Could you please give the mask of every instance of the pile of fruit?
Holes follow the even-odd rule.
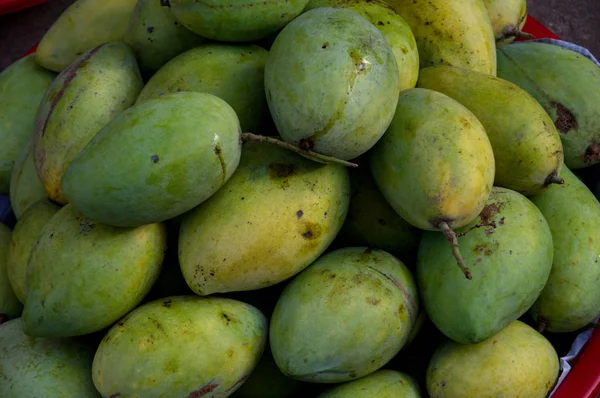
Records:
[[[9,195],[17,221],[13,230],[0,224],[0,397],[362,397],[547,397],[560,375],[559,353],[548,336],[582,331],[600,314],[600,203],[577,173],[600,162],[600,69],[590,59],[558,46],[530,41],[515,43],[527,16],[525,0],[78,0],[55,21],[34,52],[6,68],[0,76],[0,194]]]

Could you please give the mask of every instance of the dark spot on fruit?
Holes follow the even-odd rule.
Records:
[[[304,149],[305,150],[312,150],[314,147],[314,143],[312,139],[310,138],[300,139],[299,144],[300,148]]]
[[[188,397],[189,398],[199,398],[205,396],[205,395],[210,393],[215,390],[218,386],[212,379],[211,381],[199,389],[190,393]]]
[[[241,197],[241,200],[245,200],[245,197]]]
[[[302,210],[298,210],[296,214],[298,218],[301,218],[303,215],[304,214]]]
[[[445,387],[446,386],[446,382],[444,381],[441,382],[441,387]]]
[[[377,25],[381,26],[384,26],[384,23],[382,21],[378,21],[377,24]]]
[[[325,49],[328,47],[329,43],[328,42],[324,42],[326,43],[323,43],[322,47],[320,48]]]
[[[45,299],[42,299],[41,304],[42,307],[45,307]]]
[[[244,376],[234,383],[231,387],[227,388],[224,392],[225,395],[227,395],[239,385],[243,383],[248,379],[250,375],[249,374]]]
[[[554,101],[550,103],[555,109],[557,114],[557,118],[555,122],[556,127],[560,132],[565,133],[573,129],[578,129],[578,123],[576,118],[569,109],[562,104]]]
[[[168,299],[164,301],[163,300],[162,306],[166,308],[170,308],[171,306],[172,300]]]
[[[158,163],[159,161],[159,156],[156,154],[151,156],[151,161],[154,163]]]
[[[80,233],[86,235],[90,232],[95,228],[95,223],[89,220],[85,219],[80,219]]]
[[[374,306],[378,305],[381,301],[382,300],[372,297],[367,297],[366,300],[367,303]]]
[[[273,163],[269,165],[270,172],[271,178],[284,178],[294,174],[296,170],[296,165],[277,163]]]
[[[497,340],[493,340],[492,343],[493,344],[497,344]]]
[[[426,21],[425,24],[427,26],[431,25],[433,23],[430,21]]]
[[[304,233],[303,232],[302,236],[307,239],[311,239],[313,236],[312,232],[310,231],[308,231]]]
[[[109,398],[116,398],[122,395],[121,394],[120,392],[116,392],[118,393],[114,393],[109,396]]]
[[[116,324],[119,326],[124,326],[124,321],[120,321]]]
[[[495,214],[499,212],[499,208],[497,204],[493,203],[484,207],[480,214],[480,218],[483,223],[487,223],[491,221],[491,219]]]
[[[500,225],[504,225],[505,219],[505,217],[502,217],[499,222]]]
[[[586,150],[584,156],[584,163],[589,165],[590,164],[596,163],[597,160],[600,155],[600,145],[595,143],[590,145],[589,145]]]
[[[154,29],[154,27],[149,27],[148,26],[147,31],[149,34],[153,33]]]
[[[209,274],[210,276],[214,276],[216,274],[214,272],[210,272]]]
[[[234,354],[233,350],[228,350],[226,353],[227,357],[229,358],[233,358]]]
[[[491,235],[495,232],[494,228],[490,228],[485,230],[485,234],[489,236],[490,235]]]
[[[229,325],[231,321],[232,323],[232,319],[228,314],[224,313],[221,313],[221,317],[225,320],[226,324]]]
[[[304,358],[303,361],[305,363],[309,362],[308,361],[308,359]]]

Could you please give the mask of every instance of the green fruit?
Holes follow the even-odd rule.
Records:
[[[307,11],[314,8],[327,7],[345,8],[356,12],[366,19],[378,28],[390,46],[394,54],[398,66],[400,90],[410,89],[415,87],[418,78],[419,68],[419,55],[415,38],[409,26],[403,18],[399,15],[383,0],[372,0],[368,1],[360,0],[310,0],[305,9]]]
[[[38,177],[34,162],[32,143],[31,139],[23,149],[16,161],[11,175],[10,184],[10,200],[16,219],[20,219],[26,210],[31,206],[41,200],[47,199],[47,194],[45,189]]]
[[[94,221],[117,226],[137,226],[163,221],[175,217],[192,209],[208,198],[227,182],[237,168],[241,152],[241,145],[239,121],[234,111],[226,102],[211,94],[183,92],[168,95],[133,106],[104,127],[73,161],[65,172],[62,182],[62,188],[65,196],[82,213]]]
[[[76,338],[58,339],[32,338],[26,335],[22,328],[22,321],[19,317],[0,326],[0,384],[0,396],[9,398],[28,397],[62,397],[95,398],[100,397],[93,384],[91,370],[95,346]]]
[[[406,343],[418,313],[418,296],[415,283],[408,269],[397,259],[384,251],[353,247],[336,250],[324,255],[290,282],[284,290],[278,301],[271,319],[270,330],[270,345],[276,364],[284,374],[302,381],[317,383],[339,383],[363,377],[379,369],[395,356]]]
[[[103,126],[134,103],[143,85],[138,66],[131,48],[123,42],[113,42],[96,47],[80,56],[57,76],[43,98],[36,116],[33,146],[34,160],[38,176],[45,188],[50,199],[58,203],[66,204],[67,200],[61,192],[60,183],[64,172],[70,163]]]
[[[493,29],[497,47],[504,46],[509,44],[522,33],[521,30],[525,24],[527,16],[527,7],[526,0],[483,0],[487,10]],[[499,69],[499,60],[497,60],[498,64]]]
[[[550,118],[538,102],[530,95],[516,85],[503,79],[465,69],[447,66],[438,66],[421,70],[418,86],[443,93],[458,101],[476,115],[484,127],[492,145],[496,168],[494,185],[504,187],[528,195],[536,194],[549,184],[563,181],[558,177],[564,160],[561,140]]]
[[[169,6],[176,19],[190,30],[203,37],[226,42],[243,42],[257,40],[268,36],[278,31],[300,14],[309,0],[266,1],[262,0],[206,0],[201,2],[193,0],[161,0],[161,4]]]
[[[431,232],[424,233],[419,248],[417,268],[417,279],[424,306],[431,320],[439,330],[454,341],[464,344],[478,343],[492,336],[525,313],[537,299],[548,279],[552,267],[553,243],[550,229],[541,212],[523,195],[507,189],[494,187],[484,209],[477,218],[463,228],[457,230],[462,254],[473,275],[473,280],[466,280],[456,266],[452,251],[443,234]]]
[[[426,379],[426,387],[431,398],[486,398],[509,397],[547,398],[558,378],[559,370],[559,358],[554,348],[546,338],[527,325],[519,321],[513,321],[496,335],[477,344],[462,345],[452,341],[446,341],[436,349],[428,367]]]
[[[205,396],[228,397],[244,383],[258,363],[266,343],[268,323],[262,312],[247,304],[224,298],[203,298],[195,296],[177,296],[148,303],[133,310],[109,330],[100,344],[94,358],[92,373],[95,386],[104,397],[200,397]]]
[[[163,95],[182,91],[201,92],[212,94],[226,101],[234,110],[239,118],[242,131],[258,132],[260,125],[269,115],[264,86],[264,70],[266,59],[268,54],[267,50],[255,45],[233,45],[216,43],[201,45],[174,58],[155,73],[150,79],[141,92],[137,100],[138,104],[145,100],[157,98]]]
[[[540,325],[551,332],[571,332],[582,328],[594,320],[600,313],[600,267],[598,263],[600,256],[600,232],[597,228],[600,218],[600,204],[591,191],[565,165],[562,175],[565,181],[564,185],[549,187],[537,195],[530,198],[547,220],[553,237],[554,247],[554,257],[552,269],[548,281],[536,302],[529,311]]]
[[[36,60],[41,66],[56,72],[60,72],[72,63],[78,57],[96,47],[105,43],[122,41],[137,0],[76,0],[61,14],[43,36],[37,48],[35,55]]]
[[[517,85],[534,97],[543,107],[550,116],[560,135],[564,149],[565,165],[572,170],[587,167],[600,162],[600,93],[600,68],[588,58],[573,51],[551,44],[532,42],[524,42],[498,49],[498,76]]]
[[[272,45],[265,67],[265,87],[269,108],[277,129],[284,140],[325,155],[347,160],[355,158],[369,150],[383,135],[393,116],[399,91],[399,75],[394,53],[382,34],[374,25],[354,11],[336,8],[317,8],[303,13],[281,31]]]
[[[494,33],[486,8],[482,0],[386,0],[409,25],[416,39],[421,68],[437,65],[449,65],[468,69],[494,76],[496,75],[496,51]]]
[[[22,216],[17,222],[13,231],[8,252],[7,261],[7,272],[11,287],[17,297],[21,303],[25,303],[26,293],[26,274],[28,261],[31,253],[43,228],[51,218],[60,208],[46,200],[41,200],[27,209]]]
[[[5,225],[0,223],[0,324],[9,319],[20,317],[23,310],[23,306],[13,291],[9,280],[7,271],[8,255],[12,233],[12,231]]]
[[[345,383],[332,388],[316,397],[318,398],[421,398],[420,389],[415,379],[404,373],[392,370],[387,369],[383,370],[379,370],[360,379]]]
[[[0,195],[8,194],[12,170],[19,155],[31,139],[34,131],[34,119],[39,105],[46,91],[55,77],[55,73],[45,70],[36,63],[33,53],[17,61],[10,65],[0,73],[0,143]]]
[[[279,283],[299,273],[322,254],[337,235],[347,214],[350,190],[347,170],[342,165],[323,165],[273,145],[246,142],[238,169],[229,182],[206,202],[184,215],[179,236],[179,259],[184,277],[194,292],[200,295],[208,295],[214,293],[259,289]]]
[[[159,274],[166,247],[166,232],[163,224],[151,224],[136,228],[119,228],[101,224],[84,217],[69,204],[58,211],[43,228],[38,236],[38,241],[31,252],[27,268],[26,279],[27,289],[23,314],[23,328],[26,334],[33,337],[68,337],[93,333],[109,326],[137,306],[153,285]]]

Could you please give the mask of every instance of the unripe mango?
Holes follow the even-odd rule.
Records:
[[[32,143],[31,139],[23,149],[16,161],[11,175],[10,184],[10,202],[17,220],[21,217],[28,208],[39,201],[47,199],[47,193],[38,176],[34,161]]]
[[[421,398],[420,389],[415,379],[404,373],[388,369],[379,370],[360,379],[348,382],[332,388],[316,397],[318,398]]]
[[[12,232],[6,225],[0,223],[0,324],[10,319],[20,317],[24,307],[15,294],[10,284],[7,271],[7,260]]]

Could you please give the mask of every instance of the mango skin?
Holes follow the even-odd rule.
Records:
[[[261,0],[207,0],[200,2],[192,0],[168,0],[167,3],[176,19],[189,29],[203,37],[225,42],[244,42],[258,40],[275,33],[299,15],[307,4],[308,0],[267,1]]]
[[[200,45],[179,55],[168,62],[152,76],[142,90],[136,102],[138,104],[146,100],[158,98],[163,95],[182,91],[201,92],[212,94],[226,101],[235,111],[243,131],[259,133],[261,122],[270,117],[264,87],[264,69],[268,51],[256,45],[238,45],[218,43]]]
[[[39,201],[47,199],[48,197],[45,189],[38,177],[34,162],[32,140],[30,140],[19,155],[16,161],[11,174],[9,196],[13,211],[17,220],[19,220],[28,208]]]
[[[527,198],[518,193],[504,188],[494,187],[486,204],[479,216],[469,224],[458,230],[460,250],[467,266],[471,269],[472,280],[467,280],[456,265],[451,246],[444,235],[438,232],[425,232],[422,238],[419,249],[417,267],[417,280],[423,303],[429,317],[438,329],[449,338],[461,344],[476,344],[492,336],[525,313],[537,299],[548,279],[552,267],[553,251],[553,241],[549,226],[542,214]]]
[[[0,149],[0,194],[4,195],[9,193],[11,174],[16,161],[23,149],[32,138],[34,129],[34,119],[39,105],[46,91],[54,79],[56,74],[44,69],[37,64],[32,53],[10,65],[0,73],[0,140],[1,144]]]
[[[495,169],[493,150],[485,130],[473,113],[452,98],[432,90],[417,88],[401,92],[393,120],[385,134],[370,153],[370,167],[375,183],[392,208],[410,224],[423,230],[438,230],[440,221],[447,222],[450,228],[458,228],[472,221],[482,210],[493,186]]]
[[[546,398],[553,388],[559,376],[559,358],[554,348],[547,339],[525,323],[515,320],[494,336],[477,344],[462,345],[452,341],[446,341],[437,348],[429,364],[426,377],[426,388],[431,398],[490,398],[503,397],[526,398]]]
[[[318,258],[327,248],[339,232],[348,211],[350,188],[347,170],[341,165],[323,165],[276,146],[264,143],[245,143],[239,167],[228,183],[207,201],[183,216],[179,237],[179,259],[184,277],[192,290],[198,295],[236,291],[260,289],[279,283],[297,274]],[[265,203],[278,204],[274,208]]]
[[[508,45],[513,42],[516,37],[517,33],[521,31],[525,24],[527,16],[527,7],[526,0],[483,0],[487,10],[494,33],[497,48]],[[497,66],[499,69],[499,61],[497,58]]]
[[[558,333],[571,332],[585,327],[600,314],[600,292],[598,288],[600,284],[600,232],[596,229],[600,218],[600,202],[581,180],[564,165],[562,175],[565,181],[563,185],[550,186],[539,194],[530,198],[542,213],[550,226],[554,244],[554,257],[552,269],[548,281],[537,300],[530,309],[530,313],[538,323],[543,323],[548,331]]]
[[[35,129],[33,141],[34,163],[40,180],[44,186],[50,199],[60,204],[64,204],[68,202],[62,193],[60,185],[64,172],[70,163],[103,126],[134,103],[143,85],[137,62],[131,48],[123,42],[114,42],[101,45],[83,54],[59,74],[50,86],[41,103],[35,118]]]
[[[588,167],[600,161],[600,110],[597,105],[600,101],[600,69],[588,58],[573,51],[550,44],[528,42],[498,49],[498,76],[514,83],[534,97],[550,116],[560,135],[564,151],[564,164],[572,170]],[[566,80],[566,84],[557,86],[556,82]]]
[[[270,323],[270,345],[276,364],[283,373],[298,380],[315,383],[340,383],[363,377],[379,369],[395,356],[406,343],[417,316],[419,308],[419,300],[415,282],[409,270],[397,259],[384,251],[358,247],[349,247],[330,252],[322,256],[287,285],[276,304]]]
[[[421,69],[437,65],[449,65],[476,71],[490,75],[496,76],[497,66],[494,32],[485,6],[482,0],[386,0],[409,25],[416,39]]]
[[[268,322],[262,313],[253,306],[234,300],[214,297],[206,298],[195,296],[175,296],[148,303],[133,310],[110,329],[101,342],[94,358],[92,372],[94,384],[102,396],[143,397],[153,398],[217,396],[227,397],[237,390],[245,381],[256,366],[266,345]]]
[[[355,158],[366,152],[381,138],[392,119],[399,92],[399,75],[394,53],[382,34],[376,27],[356,12],[346,9],[324,7],[310,10],[302,14],[289,24],[279,33],[270,50],[265,67],[265,87],[269,109],[278,131],[284,140],[325,155],[347,160]]]
[[[13,291],[21,303],[25,303],[26,291],[26,274],[28,261],[33,248],[37,241],[42,229],[52,217],[60,208],[60,207],[44,199],[29,207],[15,225],[11,238],[7,258],[7,268],[8,278]]]
[[[560,175],[564,157],[561,139],[550,118],[538,102],[531,95],[514,84],[500,78],[469,70],[447,66],[438,66],[421,70],[417,86],[441,92],[456,100],[473,112],[485,128],[493,149],[496,168],[494,185],[517,191],[527,196],[536,194],[549,184],[548,179]]]
[[[310,0],[305,9],[307,11],[314,8],[325,7],[345,8],[356,12],[373,24],[381,32],[393,51],[396,61],[398,67],[400,91],[415,87],[418,78],[419,68],[419,55],[415,38],[407,22],[397,13],[383,0],[372,0],[368,1],[360,0]]]
[[[421,398],[420,389],[415,379],[404,373],[388,369],[382,369],[368,375],[360,379],[348,382],[332,388],[321,394],[316,398]]]
[[[234,110],[224,101],[213,95],[205,93],[182,92],[163,96],[159,99],[149,100],[130,108],[103,128],[79,154],[66,170],[62,182],[63,192],[70,202],[83,214],[95,221],[110,225],[134,227],[167,220],[189,211],[207,199],[221,188],[231,177],[238,166],[241,153],[240,125]]]
[[[21,316],[23,310],[23,306],[13,291],[9,281],[7,270],[7,259],[10,246],[10,242],[12,235],[12,231],[5,225],[0,223],[0,324],[5,321],[11,319],[16,318]]]
[[[100,396],[94,387],[91,375],[91,370],[94,353],[96,347],[79,338],[57,339],[33,338],[26,335],[23,331],[21,317],[10,321],[0,326],[0,377],[2,381],[0,385],[0,396],[9,398],[28,397],[62,397],[99,398]]]
[[[22,319],[24,332],[31,337],[69,337],[93,333],[109,326],[137,306],[149,291],[159,275],[166,248],[166,230],[163,224],[150,224],[136,228],[119,228],[101,224],[84,217],[69,204],[59,210],[46,224],[38,236],[38,241],[31,253],[27,267],[26,278],[27,289]]]
[[[51,71],[60,72],[69,66],[78,57],[97,46],[110,42],[118,42],[123,40],[126,29],[137,0],[77,0],[63,12],[46,32],[39,43],[35,54],[35,58],[38,64]]]

